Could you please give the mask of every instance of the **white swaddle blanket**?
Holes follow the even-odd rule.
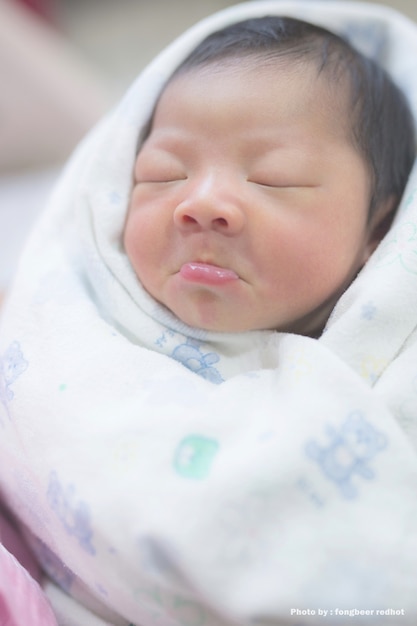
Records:
[[[347,36],[365,53],[376,56],[406,92],[417,119],[417,27],[394,11],[368,4],[302,1],[252,2],[235,6],[199,23],[170,46],[139,77],[121,103],[82,144],[70,162],[28,244],[2,318],[0,333],[0,482],[2,494],[19,517],[50,579],[44,584],[62,626],[186,626],[368,624],[397,626],[417,624],[417,171],[411,176],[396,222],[367,265],[337,305],[320,340],[268,331],[224,336],[187,328],[143,291],[120,245],[140,130],[147,121],[164,82],[189,51],[209,33],[234,21],[269,14],[289,15],[317,23]]]

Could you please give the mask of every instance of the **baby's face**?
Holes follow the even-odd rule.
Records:
[[[140,151],[135,165],[134,184],[124,235],[125,249],[138,278],[149,293],[188,325],[210,330],[235,332],[259,329],[272,329],[313,335],[320,331],[337,299],[369,256],[367,219],[370,194],[369,174],[363,159],[350,143],[340,107],[332,107],[328,85],[309,68],[290,71],[285,66],[266,70],[238,70],[227,66],[221,69],[206,68],[203,72],[191,71],[175,79],[164,91],[157,106],[151,132]]]

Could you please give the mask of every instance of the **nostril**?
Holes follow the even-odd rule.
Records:
[[[227,226],[228,224],[227,220],[224,218],[217,218],[214,220],[218,225],[223,226]]]
[[[185,223],[196,223],[197,221],[196,219],[191,216],[187,214],[184,214],[182,217],[182,221]]]
[[[202,229],[212,229],[231,234],[235,231],[240,229],[240,225],[239,212],[226,207],[220,207],[208,202],[195,202],[190,206],[191,202],[184,202],[178,205],[174,210],[173,218],[178,228],[191,229],[201,228]]]
[[[186,213],[181,216],[181,221],[185,224],[194,224],[198,223],[203,220],[201,220]],[[226,218],[220,217],[218,218],[214,218],[212,221],[213,224],[221,227],[228,226],[228,222]]]

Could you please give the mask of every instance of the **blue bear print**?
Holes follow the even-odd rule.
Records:
[[[194,339],[188,338],[186,343],[181,344],[174,349],[172,353],[172,357],[181,363],[190,370],[201,376],[212,383],[219,384],[224,382],[220,372],[212,366],[220,360],[219,355],[213,352],[206,353],[204,354],[201,350],[200,343]]]
[[[352,480],[355,475],[368,480],[374,479],[375,475],[369,464],[373,457],[387,446],[387,437],[375,429],[362,415],[359,411],[354,411],[348,415],[345,421],[338,430],[329,426],[326,431],[330,442],[324,447],[313,441],[307,442],[306,452],[309,457],[318,463],[325,475],[338,486],[343,497],[350,499],[357,496],[357,488],[352,484]]]
[[[8,416],[10,416],[8,408],[8,403],[15,397],[11,387],[19,377],[27,368],[28,364],[23,355],[20,345],[17,341],[14,341],[8,348],[2,357],[0,357],[0,401],[4,407]]]
[[[52,471],[50,478],[48,487],[47,496],[51,509],[55,512],[69,535],[73,535],[84,550],[90,554],[94,555],[96,551],[92,543],[93,532],[91,528],[90,517],[90,513],[87,504],[82,501],[74,502],[75,498],[75,489],[73,485],[69,485],[65,488],[60,482],[56,473]]]

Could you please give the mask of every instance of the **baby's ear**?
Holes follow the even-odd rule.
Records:
[[[398,202],[398,197],[392,194],[381,203],[375,211],[369,223],[369,234],[366,249],[367,260],[375,250],[380,242],[390,229],[397,208]]]

